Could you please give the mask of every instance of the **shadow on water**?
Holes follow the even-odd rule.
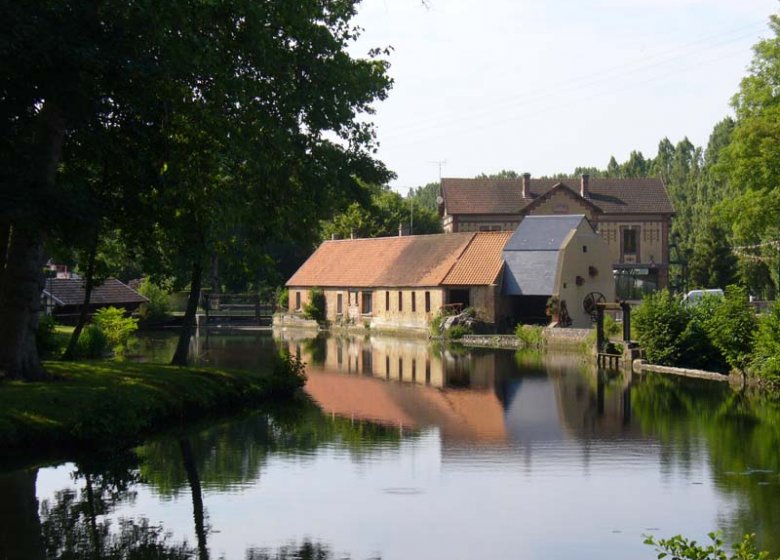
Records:
[[[72,484],[39,501],[36,492],[38,469],[28,469],[0,474],[0,557],[4,560],[32,560],[48,558],[89,559],[209,559],[209,536],[214,529],[210,524],[204,490],[222,490],[238,488],[258,481],[262,468],[270,456],[282,454],[305,455],[334,442],[354,450],[357,456],[371,453],[373,449],[397,446],[404,435],[396,429],[324,416],[315,405],[306,401],[270,412],[258,412],[202,430],[166,435],[136,449],[110,457],[85,458],[71,465],[69,476]],[[194,544],[176,540],[162,525],[152,523],[146,516],[120,517],[113,515],[118,508],[132,505],[140,487],[148,487],[162,497],[190,494]],[[327,544],[305,539],[301,542],[273,548],[251,547],[246,549],[246,559],[330,559],[335,555]]]

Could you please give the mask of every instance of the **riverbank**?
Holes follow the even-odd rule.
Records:
[[[46,367],[55,377],[54,381],[42,383],[0,382],[0,443],[4,456],[53,456],[60,452],[93,451],[99,448],[128,446],[155,432],[165,430],[205,416],[230,413],[277,398],[289,398],[304,381],[285,361],[261,371],[219,370],[207,368],[185,368],[155,364],[106,361],[93,362],[47,362]]]

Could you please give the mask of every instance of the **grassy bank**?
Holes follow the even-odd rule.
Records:
[[[269,364],[267,371],[256,372],[192,368],[110,361],[74,363],[50,362],[45,365],[56,377],[55,381],[47,383],[0,382],[0,445],[5,455],[24,455],[45,456],[64,451],[94,450],[101,447],[131,445],[152,432],[167,429],[207,415],[236,412],[245,407],[278,398],[289,398],[302,383],[302,378],[290,363],[281,360],[276,364]]]

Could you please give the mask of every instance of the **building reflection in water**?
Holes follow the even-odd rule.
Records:
[[[439,427],[443,442],[476,442],[492,444],[518,444],[575,439],[624,437],[632,433],[630,422],[630,394],[627,376],[607,374],[588,367],[579,355],[546,355],[509,351],[450,348],[421,339],[378,336],[320,336],[314,339],[305,333],[275,332],[278,345],[306,362],[308,378],[306,390],[327,413],[412,428]]]

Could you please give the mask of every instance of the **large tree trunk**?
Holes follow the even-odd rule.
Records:
[[[0,557],[4,560],[33,560],[45,558],[44,546],[41,534],[41,529],[36,492],[37,469],[17,471],[0,475],[0,512]]]
[[[8,249],[11,232],[11,227],[9,222],[4,222],[0,221],[0,277],[2,275],[6,265]]]
[[[50,377],[43,367],[38,354],[36,336],[39,322],[40,300],[44,282],[42,269],[44,262],[42,237],[38,234],[15,228],[9,251],[7,265],[0,290],[0,372],[4,372],[8,379],[22,379],[30,381],[46,380]]]
[[[85,282],[85,286],[84,297],[78,321],[69,341],[68,346],[62,357],[63,360],[71,360],[75,359],[78,340],[83,329],[87,321],[91,296],[94,286],[94,278],[97,249],[99,235],[96,234],[89,252]]]
[[[199,261],[193,264],[190,289],[186,311],[180,331],[177,347],[171,363],[172,365],[187,366],[188,362],[190,343],[192,335],[201,291],[202,273],[202,267]]]
[[[205,524],[205,511],[203,502],[201,485],[190,441],[183,437],[179,442],[181,454],[191,491],[193,507],[193,516],[195,524],[195,528],[198,544],[199,560],[208,560],[207,536],[207,532]]]
[[[40,300],[44,282],[43,272],[44,256],[44,221],[32,204],[27,215],[11,224],[13,233],[8,248],[5,268],[0,275],[0,364],[0,374],[4,372],[7,378],[34,381],[50,378],[39,360],[36,341],[40,307]],[[54,191],[56,171],[60,161],[65,129],[65,122],[58,108],[46,101],[38,114],[37,128],[31,150],[29,180],[27,184],[18,185],[33,202],[42,204],[47,194]]]

